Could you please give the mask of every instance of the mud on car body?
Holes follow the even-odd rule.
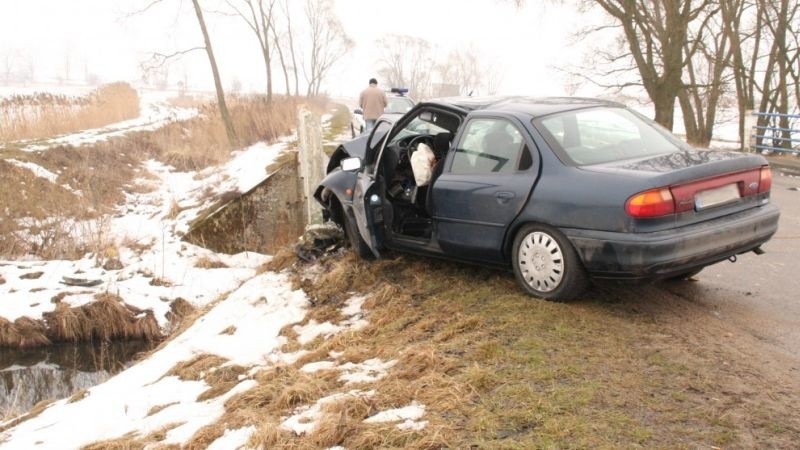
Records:
[[[767,161],[761,155],[693,149],[653,122],[617,103],[590,99],[509,97],[505,98],[453,98],[421,103],[403,116],[379,119],[373,132],[339,146],[330,161],[327,175],[314,194],[324,209],[324,216],[340,225],[361,257],[379,257],[384,248],[512,269],[522,290],[542,298],[557,300],[578,297],[594,278],[641,280],[689,277],[708,265],[760,248],[776,231],[780,211],[770,201],[771,173]],[[432,176],[425,185],[417,186],[411,161],[418,150],[432,151]]]

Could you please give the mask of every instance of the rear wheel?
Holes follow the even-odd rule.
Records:
[[[374,255],[367,244],[361,236],[354,218],[342,211],[342,215],[344,223],[345,234],[346,234],[350,245],[359,257],[363,259],[373,259]]]
[[[549,226],[538,224],[528,224],[518,232],[514,242],[512,259],[514,272],[519,285],[529,294],[542,298],[550,300],[562,301],[572,299],[580,295],[588,286],[589,280],[585,270],[573,247],[563,234]]]

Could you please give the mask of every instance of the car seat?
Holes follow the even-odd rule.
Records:
[[[517,147],[514,143],[512,136],[503,128],[499,128],[489,132],[484,136],[482,144],[483,153],[489,157],[483,157],[478,159],[477,163],[482,168],[481,172],[508,172],[513,171],[517,156]]]

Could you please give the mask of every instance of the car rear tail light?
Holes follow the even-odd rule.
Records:
[[[760,171],[760,175],[758,193],[762,193],[770,191],[772,182],[772,177],[771,170],[769,166],[763,166]]]
[[[643,192],[635,195],[628,199],[626,203],[626,212],[631,216],[635,218],[651,218],[669,215],[675,213],[675,206],[673,196],[669,189],[665,188],[661,188]]]

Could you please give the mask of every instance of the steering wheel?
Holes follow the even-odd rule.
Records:
[[[406,158],[410,161],[411,156],[418,146],[422,142],[426,143],[429,147],[433,148],[433,136],[424,134],[415,137],[411,139],[406,147]]]

